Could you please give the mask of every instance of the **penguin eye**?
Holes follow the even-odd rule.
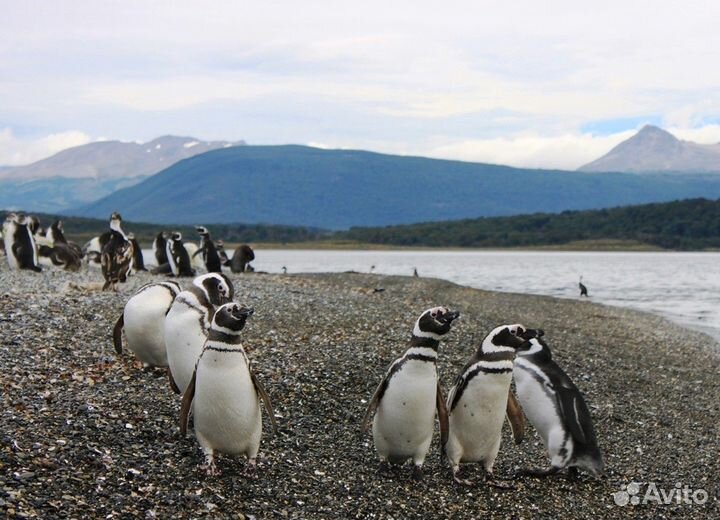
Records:
[[[436,311],[432,311],[434,312],[431,312],[431,317],[433,317],[433,318],[437,317],[437,313],[438,314]]]

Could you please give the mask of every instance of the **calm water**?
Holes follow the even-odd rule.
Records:
[[[383,274],[411,275],[415,267],[421,276],[441,278],[472,287],[497,291],[538,294],[564,298],[578,298],[578,281],[581,274],[593,302],[639,309],[662,315],[678,323],[707,332],[720,339],[720,253],[648,253],[481,251],[349,251],[261,250],[256,252],[255,268],[260,271],[281,272],[284,265],[290,273],[309,272],[338,272],[350,270],[368,273],[374,265],[373,272]]]

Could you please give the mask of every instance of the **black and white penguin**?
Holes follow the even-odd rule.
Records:
[[[211,240],[209,231],[203,226],[194,226],[201,238],[199,250],[193,254],[196,255],[201,255],[205,267],[208,272],[222,272],[222,262],[217,250],[214,242]]]
[[[231,260],[231,271],[234,273],[242,273],[248,271],[248,264],[255,259],[255,254],[251,247],[245,244],[243,244],[236,249]]]
[[[392,363],[371,399],[362,423],[362,432],[367,430],[370,420],[374,416],[372,429],[375,447],[383,468],[389,463],[399,465],[411,458],[414,464],[413,477],[422,479],[422,466],[432,440],[436,409],[440,422],[443,443],[447,433],[447,412],[438,379],[436,364],[440,340],[450,332],[453,321],[459,317],[459,312],[441,306],[425,310],[415,323],[409,347],[403,355]]]
[[[156,261],[156,265],[159,267],[165,264],[168,264],[168,259],[167,255],[166,246],[167,241],[165,232],[161,230],[156,236],[153,241],[152,248],[154,256]]]
[[[38,257],[38,250],[35,242],[34,235],[31,229],[32,223],[32,219],[25,215],[21,214],[9,213],[3,225],[3,238],[5,245],[7,256],[9,266],[13,269],[25,269],[39,272],[42,270],[39,264]]]
[[[102,248],[101,257],[101,262],[102,272],[105,279],[103,290],[117,290],[117,284],[126,282],[129,274],[132,268],[132,264],[134,249],[132,244],[121,227],[122,219],[119,213],[113,212],[110,218],[110,231],[105,234],[108,238]],[[102,244],[103,238],[101,235],[100,241]]]
[[[234,295],[234,287],[229,278],[222,273],[208,273],[194,279],[191,287],[177,295],[164,319],[164,336],[171,379],[180,393],[184,392],[191,379],[195,365],[204,345],[215,310],[220,306],[231,301]]]
[[[122,333],[124,329],[128,347],[145,366],[164,367],[168,366],[164,332],[165,334],[164,320],[175,298],[182,290],[179,284],[174,281],[165,281],[144,285],[129,299],[115,325],[113,332],[113,343],[117,354],[122,354]]]
[[[489,484],[503,487],[492,479],[492,471],[502,439],[502,427],[506,414],[521,414],[520,410],[508,403],[514,361],[517,349],[525,345],[528,339],[538,336],[541,332],[517,324],[497,326],[484,340],[479,348],[457,377],[449,393],[447,403],[449,426],[449,434],[444,449],[451,466],[455,481],[462,484],[471,484],[468,480],[459,478],[460,462],[482,462]],[[523,422],[522,418],[509,416],[512,427]]]
[[[138,242],[133,233],[128,233],[127,238],[132,243],[133,247],[133,254],[132,269],[136,272],[147,271],[144,264],[144,259],[143,255],[142,250]]]
[[[166,253],[172,274],[177,277],[195,276],[195,273],[191,266],[190,256],[182,241],[182,234],[179,232],[172,232],[166,243]]]
[[[254,373],[240,340],[240,334],[253,310],[235,303],[228,303],[218,308],[213,317],[207,340],[200,355],[191,380],[183,396],[180,417],[180,426],[182,434],[186,433],[188,416],[192,407],[195,435],[206,457],[205,469],[210,476],[218,474],[214,459],[215,452],[236,455],[246,455],[248,459],[248,474],[255,475],[256,461],[262,434],[261,399],[264,403],[275,432],[276,428],[273,409],[268,395]]]
[[[568,466],[569,475],[574,476],[579,467],[598,477],[604,475],[604,464],[597,440],[591,416],[582,394],[572,381],[553,359],[548,345],[541,338],[531,339],[527,346],[518,350],[513,373],[518,398],[528,419],[539,433],[551,459],[550,466],[544,469],[525,469],[522,473],[534,476],[544,476],[553,474]]]

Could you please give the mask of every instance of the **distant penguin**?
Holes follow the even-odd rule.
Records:
[[[287,274],[287,268],[286,266],[282,266],[282,268],[283,274]]]
[[[589,297],[587,288],[582,282],[582,276],[580,276],[580,279],[578,284],[580,291],[580,296],[583,297],[581,296]]]
[[[143,255],[142,250],[138,242],[133,233],[128,233],[127,238],[132,243],[133,247],[133,255],[132,268],[135,272],[146,271],[147,270],[144,264],[144,259]]]
[[[436,307],[424,311],[415,323],[409,345],[404,355],[393,362],[371,399],[362,423],[362,432],[366,431],[370,420],[374,416],[372,431],[375,447],[383,467],[388,463],[400,465],[412,458],[414,466],[413,475],[416,479],[422,478],[422,466],[431,443],[434,428],[436,409],[440,421],[441,439],[444,444],[447,432],[447,413],[439,383],[436,364],[440,340],[450,332],[453,321],[459,317],[459,312],[443,307]]]
[[[166,252],[169,264],[173,275],[177,277],[194,276],[195,273],[191,266],[190,256],[182,241],[182,234],[179,232],[172,232],[166,243]]]
[[[526,469],[522,473],[539,477],[553,474],[568,466],[569,475],[573,476],[579,467],[598,477],[604,475],[604,463],[598,445],[590,412],[581,393],[573,382],[553,360],[549,347],[541,338],[530,340],[529,346],[518,350],[513,372],[518,398],[527,417],[539,434],[551,459],[550,467],[543,469]]]
[[[220,258],[222,266],[230,267],[230,260],[228,257],[227,253],[224,248],[224,240],[217,240],[215,243],[216,249]]]
[[[207,340],[200,355],[190,383],[183,396],[180,418],[181,433],[186,434],[187,422],[191,407],[193,412],[195,435],[206,457],[205,469],[210,476],[219,473],[215,465],[214,456],[216,451],[232,455],[245,454],[248,459],[247,473],[253,476],[256,470],[256,461],[262,434],[261,399],[265,405],[274,430],[276,426],[273,411],[269,397],[253,371],[249,360],[240,341],[240,334],[247,320],[253,313],[253,309],[244,307],[236,303],[228,303],[218,308],[213,317]]]
[[[122,313],[116,322],[113,332],[113,343],[117,354],[122,354],[122,333],[124,329],[128,347],[145,366],[164,367],[168,366],[164,334],[165,330],[164,324],[165,318],[175,298],[181,291],[180,285],[172,280],[142,285],[127,302]]]
[[[67,240],[64,234],[63,220],[55,220],[51,226],[47,229],[46,236],[47,239],[53,247],[57,247],[60,244],[65,244],[81,261],[83,257],[83,252],[79,245],[71,241]]]
[[[228,277],[219,273],[208,273],[194,279],[191,287],[177,295],[164,320],[164,333],[166,349],[171,378],[180,393],[184,392],[191,379],[194,368],[207,336],[216,308],[231,301],[234,295],[234,286]]]
[[[413,277],[419,277],[419,275],[417,269],[418,268],[413,268]]]
[[[255,254],[251,247],[245,244],[243,244],[236,249],[231,260],[231,271],[234,273],[242,273],[248,271],[248,264],[255,259]]]
[[[201,237],[200,247],[199,248],[195,255],[201,255],[206,269],[209,272],[222,272],[222,262],[217,250],[214,242],[211,240],[209,231],[203,226],[195,226],[195,228]]]
[[[156,236],[153,241],[152,248],[156,263],[158,267],[164,264],[168,264],[168,258],[166,248],[166,236],[165,232],[161,231]]]
[[[105,237],[109,239],[109,234],[103,234],[103,235],[94,237],[84,244],[82,251],[82,255],[86,260],[88,264],[92,263],[96,264],[100,264],[101,260],[102,248],[104,244],[101,244],[101,236]],[[105,244],[107,241],[105,239]]]
[[[34,235],[31,229],[32,223],[32,218],[25,215],[12,213],[6,217],[3,227],[3,233],[9,266],[13,269],[24,269],[39,272],[42,270],[38,261],[38,250],[35,242]]]
[[[117,283],[125,283],[132,267],[133,253],[134,249],[132,243],[128,240],[127,236],[121,227],[122,219],[119,213],[113,212],[110,218],[110,229],[107,242],[102,246],[101,261],[102,272],[105,279],[103,290],[117,290]]]
[[[519,417],[508,416],[509,422],[514,429],[523,423],[521,412],[517,406],[508,406],[514,359],[518,348],[526,344],[527,340],[543,333],[518,324],[497,326],[484,340],[478,350],[457,376],[448,396],[447,404],[449,424],[448,440],[444,447],[456,482],[470,485],[470,480],[460,478],[460,462],[482,462],[489,484],[499,487],[503,487],[492,479],[493,466],[502,440],[502,427],[506,414],[520,414]]]

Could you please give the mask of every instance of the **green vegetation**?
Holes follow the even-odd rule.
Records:
[[[720,200],[688,199],[681,201],[585,211],[567,211],[557,214],[540,213],[520,216],[471,219],[373,228],[356,228],[335,232],[303,227],[274,225],[216,224],[197,222],[208,227],[213,237],[231,243],[263,244],[267,247],[277,246],[344,249],[389,247],[528,248],[590,250],[637,250],[662,249],[685,250],[720,249]],[[83,242],[107,229],[107,220],[38,214],[43,226],[47,227],[58,217],[64,221],[66,236],[78,242]],[[193,227],[125,222],[124,229],[135,234],[146,248],[159,230],[179,230],[188,240],[196,240],[198,236]],[[6,212],[0,211],[0,219],[4,219]]]
[[[398,246],[460,247],[516,247],[563,246],[578,249],[592,247],[592,241],[628,241],[628,249],[637,249],[642,244],[666,249],[689,250],[720,248],[720,202],[703,199],[689,199],[669,203],[641,205],[589,211],[565,211],[559,214],[542,213],[512,217],[484,218],[377,228],[353,228],[346,232],[336,234],[335,238],[375,244],[390,244]],[[603,242],[595,242],[599,249]]]

